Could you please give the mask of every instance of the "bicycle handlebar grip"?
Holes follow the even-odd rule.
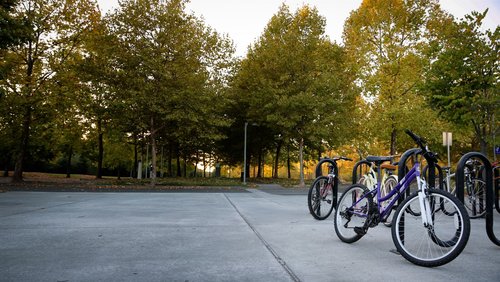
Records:
[[[411,131],[412,130],[406,129],[405,132],[406,133],[423,149],[425,149],[424,143],[426,142],[422,139],[422,138]]]

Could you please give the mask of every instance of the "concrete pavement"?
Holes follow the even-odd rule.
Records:
[[[267,189],[249,189],[242,193],[221,192],[209,193],[100,193],[56,192],[10,192],[0,194],[0,281],[382,281],[500,281],[500,248],[492,243],[486,235],[484,219],[472,220],[472,230],[468,245],[460,256],[449,264],[435,268],[426,268],[413,265],[395,253],[389,229],[382,225],[370,230],[366,236],[354,244],[345,244],[337,238],[333,228],[333,216],[324,221],[316,221],[309,215],[304,190],[280,190],[274,186]],[[500,215],[495,214],[495,232],[500,238]]]

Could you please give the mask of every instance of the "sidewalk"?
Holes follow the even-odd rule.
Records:
[[[383,281],[500,281],[500,248],[487,239],[484,219],[473,220],[470,240],[465,250],[457,259],[446,265],[432,269],[415,266],[392,252],[394,248],[389,228],[377,226],[356,244],[343,244],[335,235],[332,218],[318,222],[308,214],[306,194],[283,195],[277,192],[280,187],[262,187],[258,189],[247,189],[247,193],[146,193],[10,192],[0,194],[0,251],[1,257],[0,280],[5,281]],[[495,214],[495,229],[500,237],[500,215]]]

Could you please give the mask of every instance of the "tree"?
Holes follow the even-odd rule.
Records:
[[[331,133],[340,131],[347,123],[346,119],[354,106],[353,102],[354,96],[350,90],[349,75],[344,66],[342,48],[330,41],[324,33],[325,20],[314,7],[302,6],[293,15],[286,5],[282,5],[277,13],[271,19],[259,40],[250,48],[247,57],[242,63],[235,84],[243,103],[248,105],[246,119],[266,127],[274,136],[276,144],[275,173],[276,178],[280,152],[285,141],[292,140],[298,144],[300,164],[300,184],[304,186],[303,151],[304,146],[310,139],[319,143],[323,140],[329,141],[331,146],[340,140],[331,136],[343,136]]]
[[[11,0],[0,0],[0,81],[4,80],[7,75],[11,72],[11,64],[8,59],[9,55],[7,50],[10,46],[18,44],[27,40],[29,36],[29,26],[23,19],[14,14],[14,10],[19,1]],[[0,87],[0,156],[0,163],[4,169],[4,176],[8,176],[9,167],[12,160],[11,152],[15,146],[15,142],[12,137],[14,136],[12,125],[12,120],[8,117],[9,108],[1,106],[7,104],[7,100],[3,100],[5,94],[3,87]]]
[[[10,46],[19,44],[25,41],[29,38],[30,34],[30,26],[23,18],[16,15],[14,13],[15,8],[18,4],[19,0],[0,0],[0,50],[8,48]]]
[[[359,8],[351,13],[345,24],[343,36],[350,67],[356,72],[356,84],[360,86],[364,100],[369,102],[369,106],[364,108],[368,119],[364,126],[372,131],[363,138],[378,139],[389,142],[390,154],[395,154],[400,143],[397,137],[405,128],[412,128],[418,132],[431,130],[440,131],[435,125],[443,124],[425,102],[425,96],[419,95],[417,87],[422,78],[423,70],[426,61],[422,51],[428,43],[428,27],[446,20],[450,17],[440,10],[438,3],[434,0],[364,0]]]
[[[17,15],[14,14],[15,7],[19,1],[13,0],[0,0],[0,80],[3,80],[5,76],[9,71],[10,67],[6,60],[6,49],[11,46],[19,44],[26,41],[29,37],[30,33],[30,26],[21,18]],[[2,89],[0,89],[0,100],[3,95]]]
[[[133,125],[146,135],[152,147],[152,185],[155,181],[157,166],[156,156],[159,140],[174,140],[185,149],[196,147],[214,138],[220,138],[216,128],[225,124],[224,117],[219,117],[215,114],[220,106],[213,101],[224,103],[221,89],[226,83],[225,78],[230,71],[234,49],[229,39],[218,34],[192,15],[185,13],[185,0],[162,1],[158,0],[141,0],[137,1],[122,1],[119,8],[107,18],[107,25],[113,37],[115,52],[111,60],[120,82],[115,89],[123,102],[127,111],[139,114]],[[186,158],[194,151],[183,150]]]
[[[18,145],[15,154],[15,168],[13,181],[21,181],[25,159],[28,154],[30,140],[32,133],[36,131],[36,127],[42,125],[42,119],[50,110],[50,101],[51,95],[50,82],[58,70],[77,49],[81,42],[82,38],[91,28],[94,21],[100,17],[94,2],[87,0],[81,1],[45,0],[24,0],[17,6],[14,13],[17,17],[24,18],[31,28],[28,38],[25,42],[10,47],[8,53],[8,62],[13,70],[2,83],[1,87],[5,90],[6,101],[4,105],[10,109],[13,131],[19,132]]]
[[[429,55],[432,63],[428,66],[423,90],[428,94],[430,104],[439,111],[442,116],[459,126],[470,128],[474,134],[476,142],[471,143],[479,143],[482,153],[487,154],[487,147],[492,144],[492,137],[498,133],[499,127],[495,117],[500,116],[500,88],[499,84],[500,66],[500,29],[499,25],[494,31],[481,31],[482,21],[486,15],[487,10],[482,13],[474,12],[470,15],[466,15],[460,22],[452,22],[436,34],[431,46]]]

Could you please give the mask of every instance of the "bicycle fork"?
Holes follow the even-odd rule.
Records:
[[[432,209],[428,198],[427,195],[428,194],[427,185],[425,181],[419,177],[417,177],[418,191],[418,195],[421,213],[422,219],[422,224],[426,227],[432,226],[433,225],[432,216]]]

